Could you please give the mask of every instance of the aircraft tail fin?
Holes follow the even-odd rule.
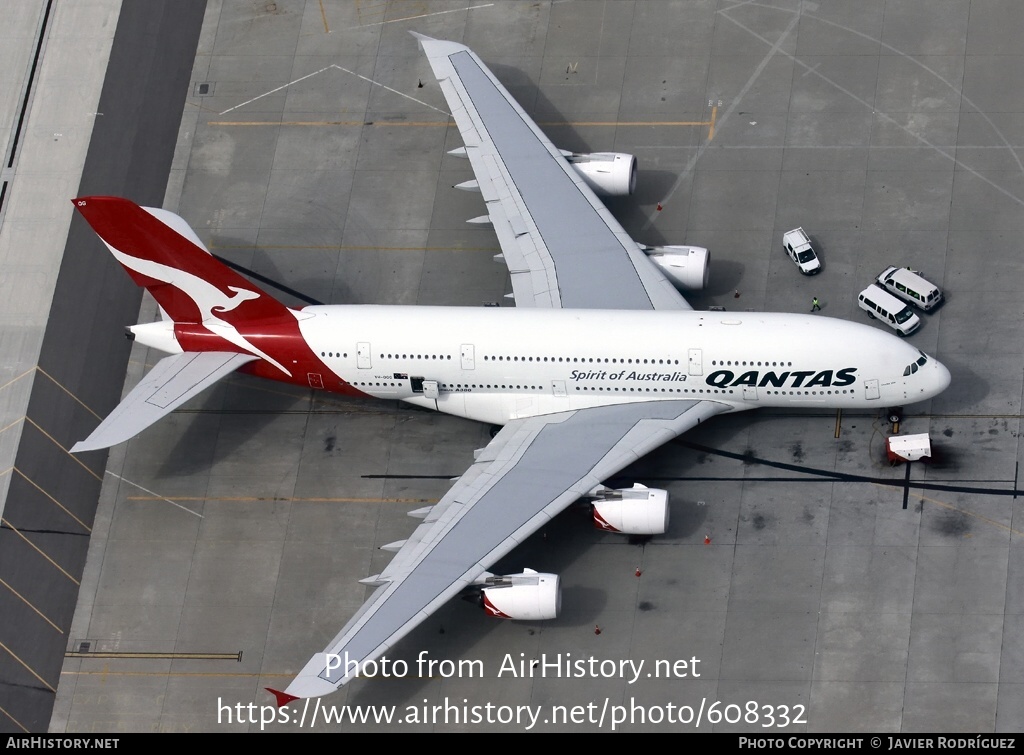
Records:
[[[127,199],[95,196],[73,199],[74,205],[135,282],[153,295],[165,316],[177,323],[200,323],[212,319],[227,321],[236,326],[248,321],[269,320],[289,315],[287,307],[212,256],[186,222],[179,216],[166,210],[141,207]]]

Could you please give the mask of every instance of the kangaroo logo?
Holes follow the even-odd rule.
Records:
[[[174,286],[191,298],[199,311],[202,323],[218,336],[273,365],[291,378],[291,373],[285,367],[249,342],[232,324],[218,317],[214,313],[224,313],[232,311],[246,301],[259,298],[261,294],[234,286],[228,286],[232,294],[226,294],[213,284],[189,272],[153,261],[130,256],[106,244],[116,259],[124,266],[140,274]]]

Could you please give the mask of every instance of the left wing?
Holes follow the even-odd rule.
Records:
[[[640,249],[579,174],[477,56],[465,45],[414,34],[425,52],[458,127],[488,212],[486,219],[493,225],[509,270],[517,307],[688,310],[692,307]]]
[[[363,582],[380,586],[325,650],[313,656],[283,694],[273,690],[279,705],[296,698],[320,696],[334,691],[355,676],[351,662],[361,664],[379,657],[453,596],[477,581],[493,564],[566,507],[639,458],[702,421],[731,407],[708,401],[666,400],[596,407],[510,421],[478,455],[476,461],[426,517],[382,573]]]

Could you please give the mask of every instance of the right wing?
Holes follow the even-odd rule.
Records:
[[[70,452],[75,453],[106,448],[128,440],[221,378],[245,364],[258,359],[255,355],[223,352],[186,352],[162,358],[154,367],[93,432],[86,440],[76,443]]]
[[[362,581],[379,587],[323,652],[315,654],[283,693],[273,690],[280,706],[294,699],[329,694],[354,677],[356,668],[381,656],[452,597],[479,580],[489,567],[568,506],[637,459],[706,419],[731,408],[711,401],[669,400],[594,407],[510,421],[478,455],[474,464],[427,514],[425,520],[401,546],[394,559],[382,573]]]
[[[616,309],[692,309],[685,299],[638,247],[578,173],[476,55],[464,45],[413,33],[425,52],[458,127],[511,277],[517,307]]]

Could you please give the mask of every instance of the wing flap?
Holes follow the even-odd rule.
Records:
[[[378,579],[386,580],[325,650],[313,656],[285,692],[305,698],[331,693],[356,675],[355,667],[344,660],[359,664],[378,658],[449,599],[471,584],[504,555],[574,501],[652,449],[711,416],[730,409],[726,405],[705,401],[671,400],[589,408],[511,421],[501,430],[410,537]]]
[[[223,352],[186,352],[163,358],[101,423],[86,439],[75,444],[70,452],[75,453],[106,448],[128,440],[229,373],[241,366],[259,358],[253,355]]]

